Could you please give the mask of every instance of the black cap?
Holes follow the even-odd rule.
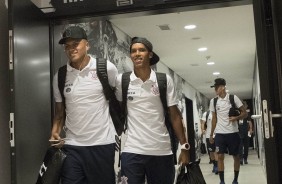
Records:
[[[224,85],[225,87],[226,83],[225,79],[221,78],[218,78],[213,81],[215,82],[213,86],[211,86],[211,88],[222,85]]]
[[[154,65],[155,64],[159,61],[159,57],[158,55],[154,53],[153,51],[153,47],[152,43],[145,38],[141,37],[133,37],[131,41],[130,50],[131,50],[132,45],[136,43],[140,43],[144,44],[147,49],[151,52],[153,52],[152,58],[150,60],[150,65]]]
[[[87,40],[87,36],[85,30],[82,28],[78,26],[71,26],[67,28],[64,32],[61,39],[60,38],[59,44],[65,44],[66,40],[70,38],[77,39],[83,39]]]

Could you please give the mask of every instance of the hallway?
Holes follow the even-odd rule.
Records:
[[[248,164],[240,167],[240,171],[238,180],[239,184],[267,184],[266,180],[266,176],[264,171],[262,167],[259,162],[259,160],[255,151],[255,150],[250,149],[249,152]],[[201,157],[201,162],[200,166],[206,182],[208,184],[218,184],[219,182],[219,176],[211,172],[212,168],[212,164],[208,164],[209,160],[207,153]],[[231,184],[233,180],[234,175],[233,166],[233,160],[232,156],[228,155],[225,155],[225,183],[227,184]]]

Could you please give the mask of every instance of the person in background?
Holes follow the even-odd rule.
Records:
[[[211,111],[207,111],[203,113],[203,115],[201,119],[201,123],[202,137],[203,135],[204,134],[209,136],[206,136],[206,142],[210,159],[213,164],[213,167],[212,172],[216,174],[218,174],[217,158],[217,154],[215,152],[215,144],[210,143],[210,140],[209,135],[211,134],[212,120],[212,113],[209,112]]]
[[[248,154],[249,150],[250,138],[253,132],[252,122],[250,116],[249,112],[248,115],[248,117],[243,119],[244,120],[239,120],[239,132],[241,140],[240,147],[240,163],[241,165],[246,164],[248,164]],[[244,106],[247,111],[249,111],[248,106],[246,101],[243,101]]]
[[[221,78],[216,78],[213,86],[215,90],[217,97],[212,99],[210,102],[210,110],[212,113],[212,125],[210,137],[210,142],[211,144],[215,143],[216,149],[218,156],[218,171],[220,179],[220,184],[225,184],[224,177],[224,155],[228,149],[229,155],[233,155],[234,163],[234,179],[232,184],[238,184],[238,179],[240,167],[240,159],[239,154],[240,138],[238,132],[238,120],[244,119],[247,115],[246,111],[240,99],[234,94],[234,102],[236,107],[239,108],[240,114],[238,115],[231,115],[229,116],[232,105],[230,101],[230,97],[231,95],[226,92],[226,83],[225,79]],[[213,138],[215,132],[217,133]]]
[[[50,140],[53,146],[61,147],[67,156],[64,162],[61,175],[61,180],[62,184],[115,184],[114,157],[115,159],[115,137],[116,133],[109,111],[109,104],[104,95],[102,85],[96,73],[96,59],[87,54],[89,47],[86,33],[83,28],[76,26],[70,26],[65,30],[59,43],[62,44],[66,55],[68,59],[66,78],[64,86],[64,96],[61,95],[58,85],[58,73],[55,74],[53,82],[53,89],[55,101],[55,113]],[[107,71],[110,86],[115,86],[115,79],[118,73],[116,68],[111,62],[107,61]],[[61,138],[61,131],[64,127],[66,138]]]
[[[130,47],[130,56],[133,63],[134,69],[130,76],[130,80],[127,93],[127,131],[124,146],[121,157],[121,181],[131,184],[140,184],[144,183],[146,178],[148,184],[173,184],[175,169],[169,134],[165,124],[165,120],[164,109],[160,98],[160,94],[157,81],[156,74],[150,67],[159,61],[159,57],[153,52],[153,47],[150,41],[145,38],[137,37],[133,37]],[[172,126],[181,145],[181,152],[179,158],[179,162],[185,165],[189,163],[189,145],[184,132],[181,114],[177,106],[178,102],[172,80],[170,76],[166,74],[167,80],[167,104],[171,120]],[[117,77],[116,86],[117,100],[122,101],[122,73]]]

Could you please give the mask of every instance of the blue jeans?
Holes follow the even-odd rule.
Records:
[[[114,158],[115,156],[115,144],[107,144],[109,145],[89,146],[78,146],[64,145],[63,149],[67,156],[64,162],[62,170],[61,179],[62,184],[115,184]]]
[[[121,173],[122,181],[127,179],[128,184],[144,184],[145,182],[145,177],[146,179],[148,184],[173,184],[175,175],[175,170],[173,158],[173,155],[157,156],[143,155],[131,153],[122,153],[121,158]]]

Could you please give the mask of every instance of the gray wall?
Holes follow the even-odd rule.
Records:
[[[8,11],[5,5],[5,0],[0,0],[0,20],[1,24],[0,29],[0,82],[0,184],[11,184],[10,176],[11,174],[10,159],[9,124],[9,113],[10,109],[9,96],[9,71],[8,46],[8,36],[9,38],[8,29]]]
[[[48,21],[44,19],[44,14],[29,0],[13,0],[13,7],[8,9],[12,11],[12,18],[11,25],[14,32],[14,78],[13,82],[15,87],[14,91],[15,131],[15,147],[12,154],[16,154],[12,158],[12,183],[23,184],[30,184],[35,183],[40,166],[42,163],[45,152],[49,144],[48,140],[50,136],[51,124],[51,94],[50,71],[49,33],[49,26]]]

